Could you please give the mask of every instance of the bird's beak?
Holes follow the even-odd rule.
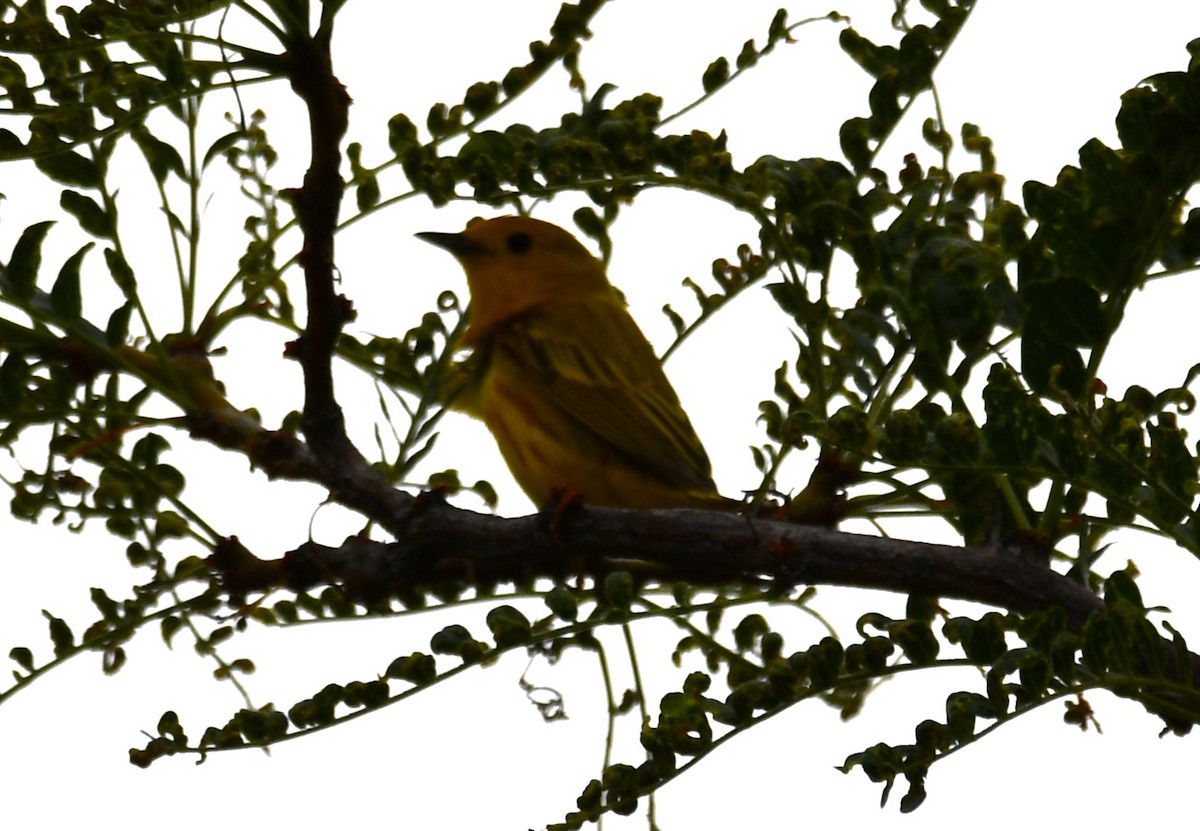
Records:
[[[462,233],[430,232],[420,232],[414,235],[420,239],[448,251],[458,258],[484,253],[485,248]]]

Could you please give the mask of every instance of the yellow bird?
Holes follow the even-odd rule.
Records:
[[[461,343],[472,352],[461,365],[463,387],[455,392],[454,405],[485,421],[515,478],[535,504],[543,504],[558,488],[579,493],[587,504],[627,508],[728,507],[738,504],[717,494],[706,453],[652,349],[596,259],[565,229],[528,217],[510,216],[473,222],[461,233],[424,232],[416,236],[453,253],[465,270],[471,297],[470,323]]]

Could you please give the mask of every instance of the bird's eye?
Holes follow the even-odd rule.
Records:
[[[528,234],[521,232],[516,232],[509,235],[506,240],[506,245],[509,251],[516,254],[524,254],[532,247],[532,239]]]

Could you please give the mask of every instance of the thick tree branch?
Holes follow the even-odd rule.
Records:
[[[655,581],[684,581],[701,586],[765,581],[775,585],[830,584],[967,599],[1024,613],[1061,606],[1076,630],[1104,603],[1084,587],[1053,571],[1041,557],[1019,548],[968,548],[883,538],[709,511],[681,510],[637,511],[601,508],[576,508],[551,522],[544,514],[508,519],[458,509],[429,497],[409,517],[395,543],[352,539],[336,549],[309,542],[276,561],[261,561],[231,543],[213,557],[226,589],[236,596],[281,587],[300,591],[324,584],[341,584],[351,600],[369,602],[409,592],[417,587],[446,582],[497,583],[584,573],[594,577],[626,569]]]

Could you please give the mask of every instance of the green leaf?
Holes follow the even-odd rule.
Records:
[[[498,103],[499,85],[494,82],[478,82],[471,85],[466,92],[464,99],[464,105],[469,113],[476,118],[480,118],[495,109]]]
[[[405,681],[420,686],[430,683],[436,678],[436,663],[433,657],[424,653],[415,653],[392,660],[386,672],[387,677]]]
[[[175,634],[179,632],[184,626],[183,618],[173,615],[162,618],[160,626],[161,637],[166,645],[170,647]]]
[[[579,608],[575,593],[567,587],[562,585],[556,585],[544,597],[544,601],[547,606],[556,616],[565,621],[572,622],[578,618]]]
[[[1095,288],[1079,278],[1063,276],[1047,280],[1021,280],[1019,295],[1027,311],[1025,331],[1021,344],[1022,367],[1027,381],[1035,393],[1049,394],[1055,385],[1077,396],[1083,393],[1084,367],[1079,347],[1091,348],[1107,340],[1111,326],[1103,310],[1100,296]]]
[[[15,134],[6,129],[0,129],[0,160],[10,160],[27,157],[28,151],[26,147]]]
[[[711,63],[702,75],[702,85],[705,93],[711,93],[723,86],[729,80],[730,68],[728,59],[722,56]]]
[[[388,145],[398,159],[411,147],[418,143],[417,128],[408,116],[402,113],[398,113],[388,120]]]
[[[60,206],[68,213],[75,217],[84,231],[94,236],[112,239],[115,225],[113,216],[106,211],[93,199],[76,191],[70,190],[64,190],[60,199]]]
[[[90,593],[91,601],[97,608],[106,622],[119,622],[121,619],[121,608],[119,604],[110,597],[103,589],[99,588],[93,587]]]
[[[33,658],[32,651],[25,647],[15,647],[10,650],[9,658],[15,662],[24,670],[29,671],[33,671]]]
[[[81,316],[82,306],[80,279],[81,264],[88,253],[95,245],[89,242],[82,247],[64,263],[50,292],[51,304],[56,313],[66,320],[76,320]]]
[[[69,626],[62,619],[58,618],[43,610],[42,614],[49,622],[49,630],[56,657],[60,657],[74,649],[75,643],[74,636]]]
[[[1104,341],[1109,334],[1109,326],[1102,309],[1099,293],[1083,280],[1071,277],[1063,277],[1055,280],[1035,282],[1021,286],[1020,297],[1030,309],[1026,324],[1039,326],[1054,333],[1057,338],[1065,343],[1085,347],[1092,347]]]
[[[526,643],[531,635],[531,625],[529,621],[520,611],[509,605],[502,605],[489,611],[486,617],[486,621],[498,648],[505,648]]]
[[[113,281],[122,292],[127,295],[133,294],[136,289],[136,280],[132,269],[122,255],[115,248],[105,248],[104,257]]]
[[[66,149],[67,145],[63,144],[60,148],[38,154],[34,160],[37,167],[50,178],[62,185],[87,188],[97,188],[101,182],[100,169],[95,162],[76,152]]]
[[[51,226],[56,224],[52,221],[44,221],[28,226],[22,233],[14,248],[7,270],[7,280],[0,284],[0,288],[5,294],[9,294],[19,301],[26,301],[32,296],[41,264],[42,253],[41,246]]]
[[[606,574],[604,582],[604,596],[611,608],[615,611],[628,611],[632,603],[634,592],[634,586],[632,575],[626,571],[619,571]]]
[[[376,175],[370,174],[363,177],[356,189],[356,203],[359,210],[364,212],[378,204],[381,197],[380,186]]]
[[[211,162],[218,157],[223,156],[230,148],[234,147],[243,136],[242,130],[235,130],[215,140],[209,147],[205,153],[202,162],[201,168],[206,169]]]
[[[132,302],[127,302],[113,311],[108,320],[105,332],[105,340],[108,346],[115,348],[123,344],[128,336],[129,324],[134,307]]]
[[[186,178],[184,163],[180,154],[173,146],[159,139],[144,128],[133,130],[132,135],[139,147],[157,183],[162,185],[170,173],[175,173],[181,180]]]
[[[433,635],[430,642],[432,651],[436,654],[444,654],[458,656],[468,663],[476,662],[485,654],[488,648],[486,644],[473,638],[468,630],[464,626],[457,624],[452,624]]]
[[[167,510],[159,513],[157,517],[153,532],[153,539],[158,540],[169,538],[182,538],[186,536],[189,526],[187,520],[178,512]]]
[[[119,671],[125,664],[127,660],[127,655],[123,647],[117,646],[104,650],[102,657],[102,672],[107,675],[112,675]]]

